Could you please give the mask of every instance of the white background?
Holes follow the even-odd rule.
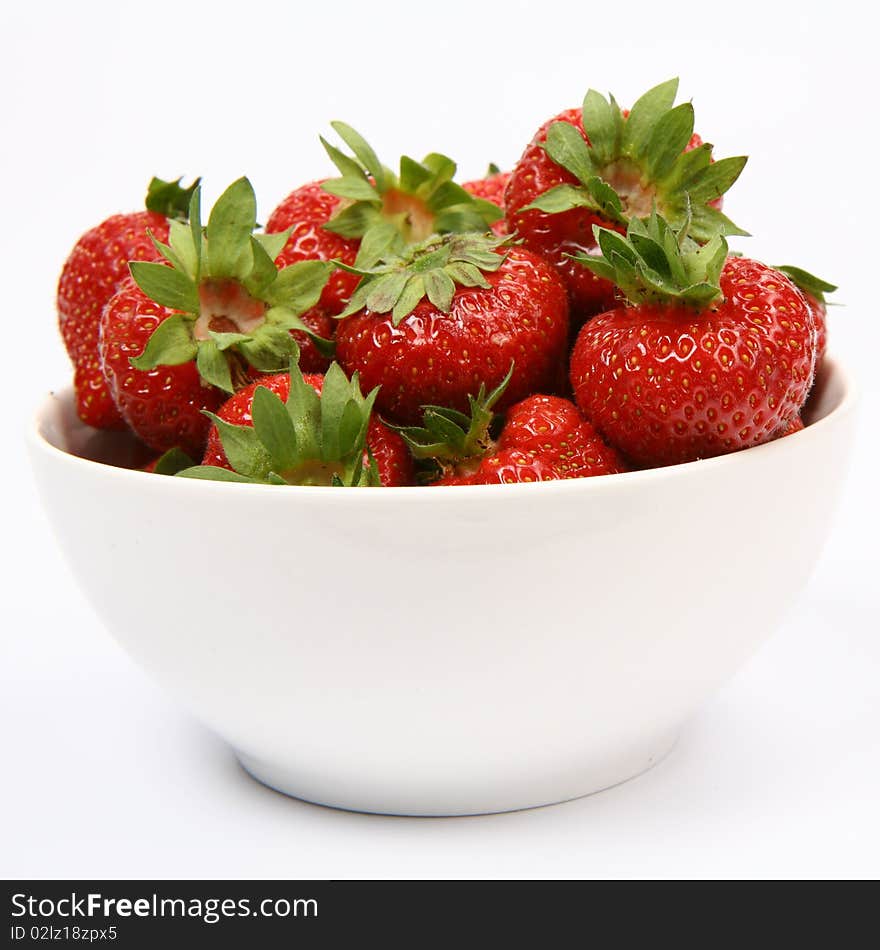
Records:
[[[9,877],[310,877],[877,876],[880,871],[880,651],[877,583],[878,331],[876,27],[854,3],[739,4],[592,4],[534,3],[352,4],[336,2],[305,7],[287,3],[9,4],[0,15],[0,93],[2,104],[3,411],[9,417],[3,457],[3,622],[0,703],[4,774],[0,786],[0,874]],[[690,725],[673,754],[652,772],[622,787],[566,805],[489,818],[430,820],[378,818],[337,812],[283,798],[246,778],[225,748],[144,677],[114,644],[74,585],[34,495],[20,434],[40,394],[65,383],[70,371],[53,322],[55,282],[64,258],[79,234],[113,212],[137,209],[149,176],[204,175],[207,203],[242,172],[253,178],[264,217],[291,188],[330,171],[316,136],[341,117],[365,132],[387,162],[437,149],[458,158],[463,177],[477,177],[490,160],[509,168],[541,121],[579,101],[588,86],[612,92],[626,105],[651,84],[681,74],[681,97],[694,99],[700,131],[720,156],[747,153],[751,162],[725,204],[732,217],[756,236],[739,246],[768,261],[797,263],[839,283],[842,306],[831,313],[831,345],[862,384],[861,432],[843,505],[811,585],[785,627]],[[235,562],[217,568],[234,577]]]

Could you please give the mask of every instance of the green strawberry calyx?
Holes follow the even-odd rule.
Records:
[[[157,459],[152,468],[152,473],[161,475],[172,476],[185,469],[191,467],[195,464],[193,460],[184,450],[179,447],[173,447],[167,451]]]
[[[141,355],[131,359],[131,365],[140,370],[195,361],[202,380],[231,394],[247,382],[246,364],[261,372],[282,371],[296,349],[290,330],[304,331],[327,356],[332,352],[333,343],[318,336],[303,321],[300,316],[317,303],[333,269],[331,262],[303,261],[279,270],[274,262],[290,233],[256,234],[256,201],[252,185],[243,177],[232,184],[215,203],[204,229],[201,223],[199,186],[192,191],[187,222],[171,219],[168,245],[152,239],[164,262],[130,262],[130,271],[137,285],[150,299],[176,312],[157,326]]]
[[[366,447],[366,438],[378,387],[366,396],[362,396],[357,373],[349,380],[338,365],[333,362],[325,375],[320,395],[305,380],[297,365],[297,358],[292,358],[290,364],[290,390],[286,403],[264,386],[256,386],[251,406],[252,426],[229,424],[211,412],[205,412],[217,428],[224,451],[233,470],[207,465],[194,466],[177,472],[179,477],[278,485],[303,485],[345,487],[375,487],[381,484],[376,463]]]
[[[827,302],[825,295],[837,291],[838,287],[798,267],[791,265],[781,265],[774,268],[785,275],[802,291],[824,306]]]
[[[508,239],[496,237],[490,233],[434,235],[408,248],[401,254],[388,256],[370,268],[350,267],[339,261],[333,262],[340,268],[359,275],[361,279],[346,308],[337,318],[342,319],[365,309],[380,314],[391,312],[394,327],[410,314],[425,296],[441,312],[450,313],[457,286],[491,288],[485,274],[497,271],[506,260]]]
[[[149,183],[144,205],[148,211],[159,213],[172,219],[186,220],[188,215],[193,194],[199,186],[201,179],[197,178],[187,189],[181,186],[182,177],[172,181],[166,181],[154,176]]]
[[[702,246],[688,235],[689,217],[677,230],[655,210],[646,220],[632,219],[625,236],[612,230],[594,226],[594,234],[602,255],[570,255],[574,259],[600,277],[614,283],[631,303],[686,304],[699,309],[707,308],[721,298],[720,275],[728,256],[727,241],[718,233]]]
[[[361,240],[356,263],[357,267],[370,267],[389,253],[399,254],[410,244],[419,242],[434,234],[484,232],[504,216],[502,210],[492,202],[472,196],[452,180],[458,168],[453,160],[439,153],[430,153],[419,162],[407,156],[401,156],[398,175],[383,165],[372,148],[358,132],[346,124],[338,121],[330,124],[352,152],[352,157],[321,138],[322,144],[342,176],[324,182],[323,190],[342,199],[341,207],[324,227],[344,237]]]
[[[646,217],[655,206],[671,225],[679,227],[690,217],[690,237],[702,244],[717,234],[747,235],[711,203],[725,193],[739,176],[748,159],[741,156],[711,161],[712,146],[707,143],[685,152],[694,132],[694,111],[690,102],[673,105],[678,89],[678,79],[671,79],[644,93],[625,117],[613,96],[606,98],[592,89],[587,92],[582,109],[583,128],[589,140],[589,145],[573,125],[562,121],[552,123],[542,146],[549,156],[577,179],[577,183],[554,186],[521,210],[540,210],[551,215],[577,208],[588,208],[613,223],[624,226],[632,219]]]
[[[485,384],[481,384],[477,394],[468,396],[470,412],[464,413],[446,407],[431,405],[423,406],[422,426],[388,426],[399,432],[417,461],[430,463],[426,481],[453,469],[460,474],[467,474],[476,469],[483,457],[492,452],[496,444],[492,431],[498,419],[494,407],[505,391],[513,375],[514,363],[498,386],[487,394]]]

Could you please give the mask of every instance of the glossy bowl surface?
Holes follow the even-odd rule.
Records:
[[[806,430],[734,455],[660,469],[589,479],[503,486],[342,490],[229,484],[160,477],[117,466],[138,463],[137,449],[122,437],[89,431],[76,420],[70,391],[50,396],[39,410],[29,442],[37,481],[60,544],[99,617],[132,657],[232,746],[245,768],[264,783],[296,797],[343,808],[393,814],[456,815],[519,809],[574,798],[618,783],[652,766],[670,750],[683,721],[769,637],[806,583],[824,542],[844,475],[853,431],[854,389],[840,365],[828,360],[812,401]]]

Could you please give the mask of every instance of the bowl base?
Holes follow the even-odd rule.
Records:
[[[341,795],[342,785],[329,781],[319,783],[301,771],[263,762],[236,750],[236,756],[243,769],[254,779],[275,791],[304,802],[352,812],[413,817],[457,817],[503,813],[547,806],[585,797],[633,779],[654,767],[670,753],[679,737],[677,732],[652,737],[600,762],[581,768],[573,767],[564,774],[553,779],[533,775],[528,782],[491,792],[485,788],[460,789],[445,795],[436,789],[407,790],[389,789],[384,794],[373,787],[349,788]]]

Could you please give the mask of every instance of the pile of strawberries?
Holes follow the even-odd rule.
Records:
[[[534,481],[592,476],[696,460],[753,446],[795,431],[825,348],[825,294],[836,288],[795,267],[773,267],[729,252],[726,237],[745,234],[722,211],[722,198],[745,166],[745,157],[716,159],[695,131],[691,103],[675,105],[676,79],[647,91],[628,111],[591,89],[581,108],[562,112],[539,129],[512,171],[458,185],[455,162],[435,152],[418,162],[404,155],[393,173],[354,128],[332,123],[346,150],[321,140],[339,175],[294,189],[259,229],[254,189],[244,177],[225,190],[203,223],[199,186],[153,180],[144,211],[112,217],[82,236],[65,264],[58,287],[59,326],[74,366],[79,417],[94,428],[129,429],[157,455],[148,470],[167,475],[277,484],[354,486],[451,485]]]

